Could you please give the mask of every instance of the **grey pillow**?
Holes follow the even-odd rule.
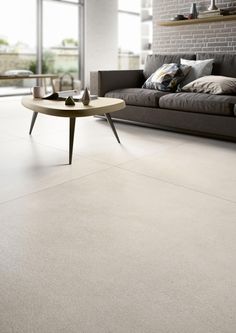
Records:
[[[236,94],[236,78],[227,77],[223,76],[217,76],[212,75],[208,76],[205,76],[198,79],[186,85],[182,88],[182,91],[191,92],[201,93],[205,93],[217,95],[222,94]]]
[[[182,59],[181,57],[180,62],[183,65],[191,66],[191,69],[187,76],[185,78],[181,85],[182,86],[183,86],[199,78],[204,76],[211,75],[213,66],[214,59],[198,60],[192,60]]]
[[[164,64],[153,73],[145,82],[142,87],[142,88],[159,90],[162,91],[171,92],[175,92],[179,83],[180,82],[181,82],[188,73],[191,68],[190,66],[182,65],[180,65],[176,63],[171,63],[169,64]]]

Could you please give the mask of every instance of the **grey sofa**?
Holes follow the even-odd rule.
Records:
[[[232,141],[236,141],[236,112],[235,114],[236,95],[214,95],[199,93],[168,93],[155,90],[145,89],[141,88],[146,79],[158,68],[164,63],[179,62],[181,57],[187,59],[204,59],[215,58],[212,75],[222,75],[236,78],[236,54],[208,53],[201,53],[197,54],[170,54],[152,55],[148,56],[146,62],[144,70],[121,70],[92,72],[91,77],[90,88],[92,93],[101,96],[111,97],[124,99],[126,103],[126,109],[112,113],[113,120],[123,121],[146,126],[192,134],[228,140]]]

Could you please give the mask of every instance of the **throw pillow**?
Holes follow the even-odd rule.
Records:
[[[143,88],[160,90],[161,91],[172,92],[176,91],[178,85],[184,78],[188,73],[191,68],[190,66],[182,65],[180,65],[176,63],[172,63],[168,64],[164,64],[158,69],[147,79],[142,87]]]
[[[199,78],[204,76],[211,75],[213,66],[214,59],[198,60],[191,60],[183,59],[181,58],[180,62],[182,65],[186,65],[191,66],[191,70],[190,71],[184,80],[181,85],[183,86]]]
[[[221,76],[217,76],[212,75],[208,76],[205,76],[194,81],[186,85],[182,88],[182,91],[191,92],[203,93],[207,93],[216,95],[221,94],[235,94],[236,92],[236,78]]]

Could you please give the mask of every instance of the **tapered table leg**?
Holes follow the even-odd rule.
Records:
[[[38,112],[33,112],[31,123],[29,133],[31,135],[35,122],[38,114]]]
[[[111,117],[109,113],[105,113],[105,116],[115,136],[118,142],[119,144],[120,142],[120,141],[117,133],[113,122]]]
[[[69,137],[69,164],[73,163],[72,162],[73,149],[74,137],[75,124],[76,118],[70,118],[70,122]]]

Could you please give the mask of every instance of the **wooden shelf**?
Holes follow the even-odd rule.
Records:
[[[223,21],[227,21],[236,20],[236,15],[228,15],[226,16],[218,16],[205,18],[197,19],[184,20],[170,21],[158,21],[158,25],[163,26],[176,26],[183,25],[198,24],[216,22]]]

